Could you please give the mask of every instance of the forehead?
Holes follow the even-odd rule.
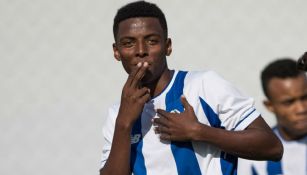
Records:
[[[162,36],[163,34],[163,30],[160,23],[158,19],[153,17],[134,17],[136,18],[131,18],[124,20],[119,23],[118,28],[117,38],[119,38],[127,36],[132,37],[132,36],[145,35],[151,34],[160,35]]]
[[[268,88],[269,94],[271,98],[278,99],[285,97],[293,97],[300,96],[307,92],[307,80],[305,75],[303,74],[297,77],[291,78],[287,78],[283,79],[279,78],[274,78],[269,81]]]

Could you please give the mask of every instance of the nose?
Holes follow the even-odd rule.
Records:
[[[142,58],[146,57],[147,55],[148,57],[148,48],[144,41],[140,41],[137,43],[136,52],[136,56]]]

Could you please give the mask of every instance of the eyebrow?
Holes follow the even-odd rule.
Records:
[[[298,100],[302,100],[302,99],[306,98],[307,94],[307,93],[305,93],[297,97],[292,97],[286,98],[280,101],[280,102],[284,103],[282,102],[294,102]]]
[[[145,39],[152,37],[153,37],[164,38],[157,34],[150,34],[144,37],[147,38]]]
[[[129,39],[131,40],[136,39],[134,37],[126,36],[121,38],[120,37],[119,42],[120,42],[124,40]]]

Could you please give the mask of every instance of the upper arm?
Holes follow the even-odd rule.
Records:
[[[270,127],[262,117],[263,116],[260,116],[257,118],[251,123],[246,127],[246,130],[251,129],[263,129],[268,131],[273,134],[273,133]]]
[[[258,145],[258,150],[262,149],[264,153],[270,156],[264,160],[270,160],[277,161],[281,160],[281,159],[283,155],[283,146],[281,142],[278,137],[277,137],[269,126],[261,116],[260,116],[250,124],[245,130],[246,131],[251,135],[253,139],[253,142],[256,146],[256,143],[262,143]]]

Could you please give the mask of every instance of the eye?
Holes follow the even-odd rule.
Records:
[[[285,106],[289,106],[293,104],[295,101],[295,99],[291,99],[283,101],[280,103]]]
[[[159,43],[160,42],[160,38],[156,36],[150,36],[146,38],[146,40],[147,44],[151,45],[155,45]]]
[[[148,42],[150,45],[154,45],[158,43],[159,41],[155,39],[149,39]]]
[[[123,41],[122,46],[127,47],[132,47],[133,45],[134,44],[130,41],[126,41],[128,42],[124,42]]]
[[[120,44],[122,47],[129,48],[134,46],[135,42],[132,40],[124,40],[120,42]]]

